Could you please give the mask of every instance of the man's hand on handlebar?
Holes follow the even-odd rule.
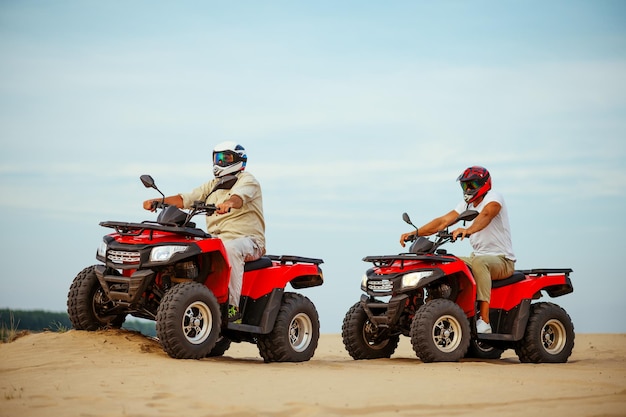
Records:
[[[400,242],[401,246],[403,247],[407,246],[405,244],[405,242],[413,241],[417,238],[416,233],[417,232],[409,232],[401,235]]]
[[[453,241],[457,239],[460,235],[461,240],[462,240],[470,235],[470,233],[468,233],[468,229],[464,228],[456,228],[452,233],[452,239]]]
[[[152,212],[156,211],[156,209],[160,201],[155,199],[151,199],[143,202],[143,208],[146,210],[152,211]]]
[[[230,201],[225,201],[225,202],[218,204],[216,204],[217,211],[216,209],[215,213],[220,214],[224,214],[230,212],[230,211],[233,207],[232,203],[228,202]]]

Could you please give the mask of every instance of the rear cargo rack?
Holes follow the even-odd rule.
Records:
[[[539,269],[534,269],[520,270],[518,271],[528,275],[543,276],[553,274],[564,274],[569,277],[569,273],[573,272],[573,270],[569,268],[541,268]]]
[[[319,264],[324,263],[322,259],[303,257],[299,256],[283,255],[278,256],[276,255],[265,255],[273,261],[281,262],[281,264],[292,263],[294,264],[299,263],[307,263],[319,265]]]

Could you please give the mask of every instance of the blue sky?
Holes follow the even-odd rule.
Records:
[[[494,187],[505,195],[511,219],[518,268],[572,268],[575,293],[553,300],[568,310],[579,332],[626,332],[626,284],[619,261],[624,251],[626,195],[626,5],[619,1],[512,1],[276,2],[159,2],[0,1],[0,243],[0,307],[63,311],[70,282],[81,269],[95,262],[95,250],[106,230],[97,224],[103,220],[138,221],[154,217],[141,209],[141,201],[156,195],[142,186],[138,176],[149,172],[166,195],[190,190],[211,177],[210,154],[215,143],[231,139],[247,147],[250,170],[263,184],[269,252],[324,258],[325,285],[304,292],[319,308],[323,333],[339,333],[344,313],[360,297],[360,276],[370,266],[362,261],[363,256],[400,253],[399,235],[409,229],[400,218],[405,210],[418,225],[452,209],[462,196],[455,177],[468,165],[481,164],[492,172]],[[466,242],[448,245],[447,250],[464,255],[470,248]]]

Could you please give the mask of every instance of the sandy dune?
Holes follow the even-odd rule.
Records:
[[[513,351],[507,351],[500,360],[424,364],[414,355],[407,337],[403,338],[393,358],[368,361],[353,361],[344,349],[339,335],[323,335],[313,360],[305,363],[263,363],[254,345],[245,343],[232,345],[224,357],[199,360],[173,360],[162,351],[158,342],[133,332],[114,330],[91,333],[71,330],[65,333],[45,333],[28,335],[8,344],[0,344],[0,417],[55,416],[251,416],[307,417],[314,416],[540,416],[626,416],[626,334],[578,334],[570,363],[554,365],[520,364]]]

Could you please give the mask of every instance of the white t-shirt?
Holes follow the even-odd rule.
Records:
[[[503,196],[496,191],[490,190],[485,196],[481,202],[476,206],[472,203],[467,204],[464,200],[456,206],[455,211],[459,214],[466,210],[475,210],[480,213],[485,206],[491,202],[497,202],[501,207],[497,216],[493,218],[487,227],[480,231],[475,233],[470,236],[470,241],[475,255],[503,255],[508,259],[513,261],[517,260],[513,252],[510,227],[507,208]],[[469,227],[473,222],[466,222],[465,227]]]

